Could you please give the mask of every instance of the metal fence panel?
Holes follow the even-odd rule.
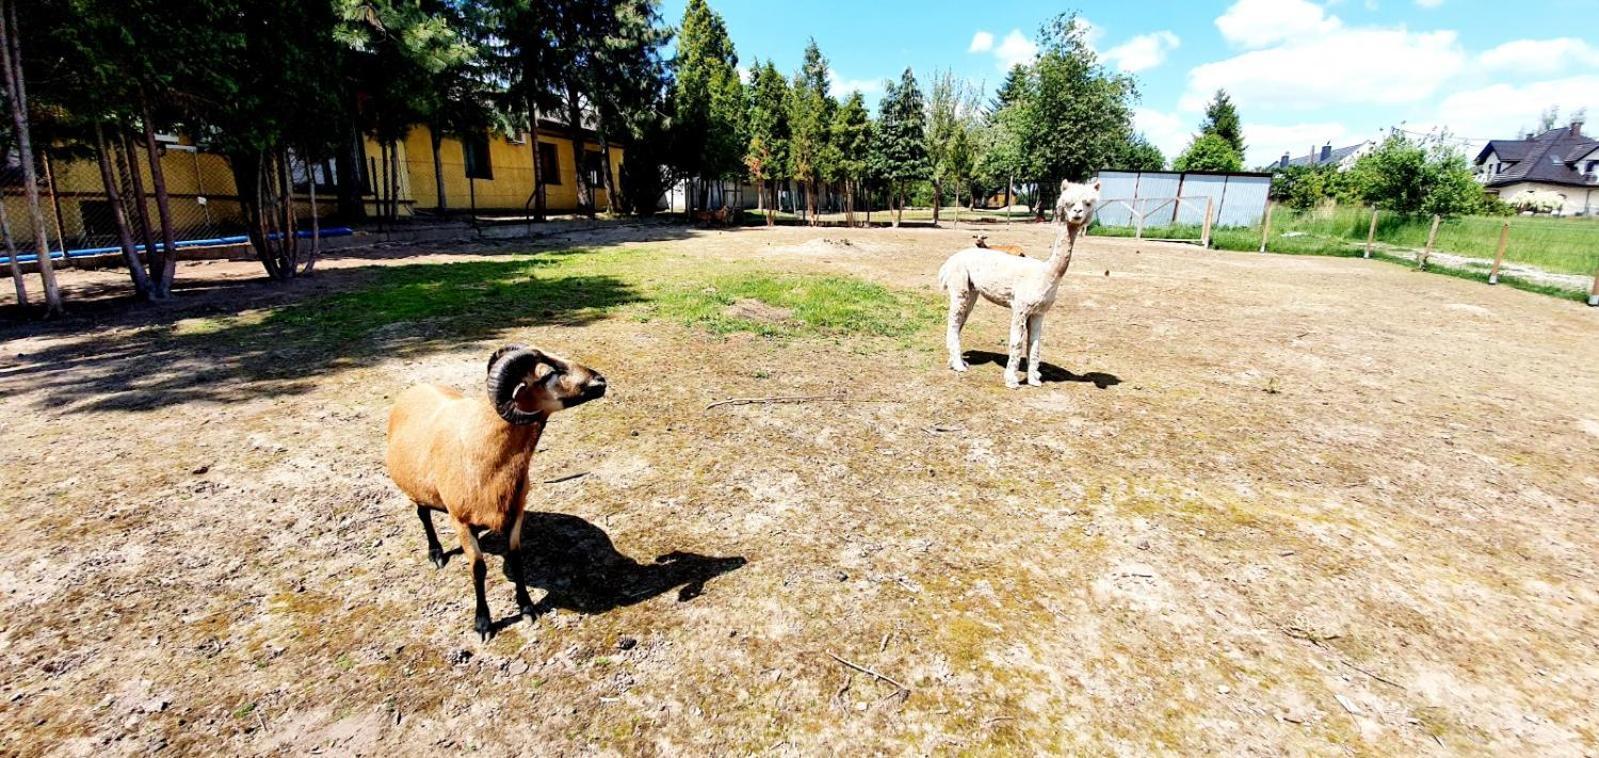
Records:
[[[1216,214],[1216,225],[1224,227],[1247,227],[1261,225],[1268,202],[1271,178],[1264,176],[1233,176],[1228,178],[1226,189],[1226,199]]]
[[[1196,173],[1107,171],[1101,173],[1101,197],[1106,201],[1096,214],[1096,222],[1105,226],[1129,227],[1137,225],[1140,215],[1145,216],[1143,225],[1148,229],[1179,225],[1199,227],[1203,225],[1207,198],[1210,202],[1214,226],[1255,226],[1263,221],[1271,180],[1270,176],[1247,174],[1204,174]],[[1184,202],[1172,202],[1180,196]]]

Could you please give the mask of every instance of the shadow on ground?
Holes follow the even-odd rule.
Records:
[[[1093,384],[1097,389],[1105,389],[1121,384],[1122,380],[1117,375],[1101,372],[1091,372],[1084,374],[1077,374],[1047,362],[1040,362],[1040,377],[1044,383],[1064,383],[1069,382]],[[979,365],[992,364],[1003,368],[1008,362],[1008,355],[985,351],[965,351],[964,356],[969,365]],[[1023,358],[1020,370],[1025,371],[1027,360]]]
[[[559,608],[590,614],[604,613],[619,607],[632,605],[676,589],[678,602],[688,601],[704,592],[706,582],[746,565],[744,557],[709,557],[677,550],[657,557],[651,563],[641,563],[618,551],[606,531],[581,518],[569,515],[528,511],[524,519],[523,542],[525,569],[524,579],[530,586],[544,589],[549,594],[539,602],[542,609]],[[485,532],[481,544],[485,551],[503,555],[507,544],[502,536]],[[507,580],[512,576],[509,565],[505,569]]]
[[[324,374],[379,359],[423,355],[527,326],[546,324],[581,325],[603,318],[607,310],[643,299],[631,285],[615,276],[549,271],[564,256],[584,254],[584,250],[563,250],[502,260],[391,266],[362,271],[342,270],[319,276],[359,277],[350,287],[269,309],[247,310],[249,301],[218,300],[212,309],[144,328],[98,331],[19,358],[21,364],[0,370],[0,385],[35,392],[39,408],[60,412],[93,411],[138,411],[203,401],[226,403],[308,391]]]

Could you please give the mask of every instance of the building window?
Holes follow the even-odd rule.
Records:
[[[559,170],[559,164],[555,145],[541,142],[538,146],[539,170],[539,179],[542,184],[555,186],[562,183]]]
[[[486,133],[465,136],[462,140],[465,163],[465,175],[471,179],[493,179],[492,167],[490,161],[489,141]]]
[[[604,162],[601,153],[588,150],[585,154],[585,172],[588,184],[592,188],[604,188]]]

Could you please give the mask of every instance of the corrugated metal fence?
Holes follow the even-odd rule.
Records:
[[[1108,226],[1136,226],[1141,215],[1144,227],[1199,226],[1203,224],[1207,198],[1211,203],[1213,225],[1220,227],[1247,227],[1262,224],[1268,202],[1272,175],[1255,173],[1241,174],[1105,171],[1100,173],[1102,204],[1097,216],[1097,223]]]

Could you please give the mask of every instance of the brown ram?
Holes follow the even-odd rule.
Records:
[[[606,379],[587,367],[535,349],[512,345],[498,350],[490,357],[487,382],[488,397],[464,396],[456,390],[435,385],[416,385],[401,393],[390,413],[386,462],[391,477],[415,504],[426,535],[429,559],[440,569],[446,562],[430,514],[437,509],[449,514],[471,569],[476,599],[475,629],[485,640],[492,635],[492,623],[485,597],[485,562],[473,528],[496,531],[507,536],[506,568],[513,575],[519,611],[531,618],[536,612],[525,587],[521,550],[521,533],[528,487],[528,465],[550,415],[605,395]]]

